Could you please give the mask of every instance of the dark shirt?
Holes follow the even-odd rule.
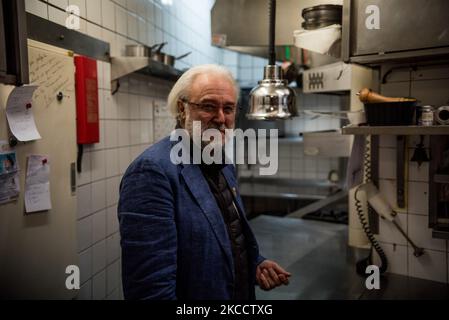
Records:
[[[249,267],[247,245],[241,222],[239,213],[235,204],[232,192],[227,184],[226,180],[221,171],[223,165],[211,164],[213,165],[202,165],[200,166],[204,176],[206,179],[220,209],[227,229],[232,251],[234,263],[235,280],[234,287],[234,300],[247,300],[250,298],[249,275]]]

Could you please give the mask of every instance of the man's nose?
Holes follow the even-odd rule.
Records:
[[[214,118],[214,120],[216,123],[223,124],[225,123],[225,116],[223,110],[223,108],[218,108]]]

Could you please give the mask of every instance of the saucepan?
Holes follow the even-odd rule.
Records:
[[[168,65],[172,67],[174,66],[176,60],[179,60],[184,58],[190,55],[193,52],[189,52],[180,56],[176,57],[172,55],[165,54],[164,57],[164,64]]]
[[[137,44],[133,45],[127,45],[126,48],[126,56],[133,57],[151,57],[152,53],[152,52],[156,47],[160,45],[161,44],[156,44],[150,47],[140,44]]]
[[[161,52],[162,48],[168,43],[166,42],[165,42],[155,46],[158,48],[151,54],[151,59],[155,61],[163,63],[164,62],[164,58],[165,54]]]

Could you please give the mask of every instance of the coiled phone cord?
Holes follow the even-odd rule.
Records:
[[[366,275],[366,267],[373,264],[372,259],[373,247],[379,255],[381,261],[381,265],[379,270],[381,274],[387,270],[388,266],[388,261],[385,253],[376,239],[370,228],[368,218],[364,213],[362,203],[358,197],[358,192],[360,191],[360,187],[356,189],[354,196],[355,200],[356,211],[363,229],[372,246],[368,257],[358,262],[356,266],[358,274],[362,275]],[[367,136],[365,145],[364,164],[365,182],[371,182],[371,146],[370,148],[371,141]],[[371,212],[375,210],[372,207],[368,205],[369,211]]]

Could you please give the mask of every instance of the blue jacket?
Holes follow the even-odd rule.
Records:
[[[174,143],[167,137],[149,148],[130,165],[121,182],[118,212],[120,225],[122,256],[122,275],[124,295],[126,299],[150,299],[223,300],[232,299],[234,272],[232,251],[225,224],[220,210],[198,165],[174,165],[170,160],[170,150]],[[237,193],[235,203],[239,209],[247,242],[250,261],[250,279],[255,279],[256,266],[265,259],[259,255],[257,242],[247,222],[241,198]],[[238,189],[234,166],[226,165],[222,171],[230,187]],[[250,297],[255,298],[253,286]]]

